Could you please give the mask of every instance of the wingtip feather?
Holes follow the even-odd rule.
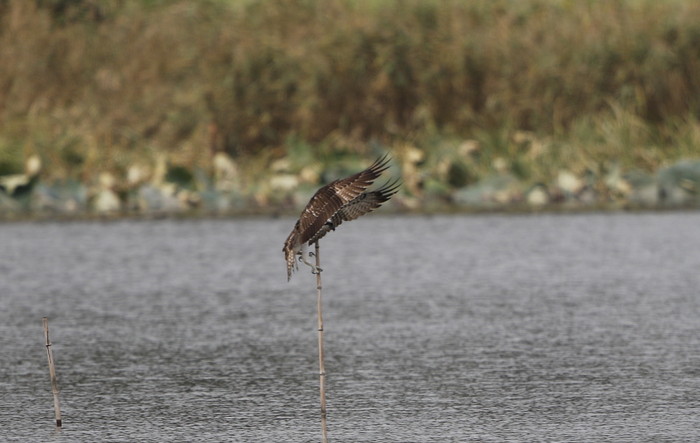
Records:
[[[403,183],[400,178],[393,178],[395,179],[390,179],[377,190],[383,196],[387,198],[387,199],[397,193]]]
[[[373,163],[368,169],[372,171],[378,175],[387,170],[389,166],[391,159],[390,154],[387,153],[376,159]]]

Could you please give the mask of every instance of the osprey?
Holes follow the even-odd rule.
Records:
[[[343,179],[336,180],[321,188],[314,194],[300,216],[285,243],[283,249],[286,258],[288,281],[297,265],[295,259],[298,254],[300,260],[312,268],[312,273],[317,273],[322,270],[307,260],[312,254],[308,250],[308,246],[313,244],[343,222],[353,220],[379,207],[398,191],[400,185],[398,180],[388,182],[375,191],[364,192],[388,167],[390,158],[386,155],[376,160],[369,168]]]

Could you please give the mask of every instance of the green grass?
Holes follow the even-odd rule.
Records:
[[[236,1],[39,1],[11,0],[0,2],[0,175],[17,171],[25,158],[37,153],[43,160],[47,179],[71,177],[91,182],[104,170],[123,178],[132,163],[154,164],[157,156],[164,153],[172,166],[210,171],[213,151],[225,151],[241,164],[246,184],[259,180],[273,160],[289,156],[295,173],[313,158],[329,163],[345,157],[374,156],[377,145],[394,150],[399,158],[406,143],[424,152],[422,167],[427,175],[457,188],[494,172],[494,164],[506,165],[521,180],[532,183],[550,181],[561,168],[581,174],[618,164],[624,168],[650,171],[679,158],[700,156],[700,4],[692,0],[622,0],[603,2],[567,0],[410,0],[399,2],[374,0]],[[473,139],[480,149],[466,156],[458,147]]]

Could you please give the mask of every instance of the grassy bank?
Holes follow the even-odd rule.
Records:
[[[74,180],[96,187],[108,173],[122,200],[134,183],[179,173],[196,188],[202,184],[188,175],[217,175],[216,153],[225,153],[235,164],[235,187],[264,204],[271,174],[292,174],[311,184],[324,180],[323,171],[340,159],[370,156],[380,149],[391,149],[406,168],[409,195],[432,191],[441,196],[505,170],[527,184],[550,183],[565,169],[580,178],[587,174],[600,178],[599,187],[607,186],[603,177],[615,168],[650,172],[680,159],[700,155],[700,4],[691,0],[624,0],[600,2],[567,0],[381,1],[180,1],[0,0],[0,176],[21,173],[28,157],[40,158],[42,182]],[[303,168],[317,161],[311,172]]]

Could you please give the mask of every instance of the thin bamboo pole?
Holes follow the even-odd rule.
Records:
[[[317,318],[319,367],[319,380],[320,398],[321,414],[322,436],[322,443],[327,443],[328,439],[327,434],[327,416],[325,390],[325,379],[326,377],[324,361],[324,346],[323,337],[324,329],[322,311],[322,291],[321,274],[318,270],[316,274],[317,292]],[[315,262],[317,269],[320,269],[319,241],[315,241]]]
[[[54,362],[49,335],[48,317],[43,317],[42,320],[45,339],[45,346],[46,346],[48,362],[54,402],[55,416],[56,427],[59,431],[62,427],[62,422],[59,395],[59,391]]]

